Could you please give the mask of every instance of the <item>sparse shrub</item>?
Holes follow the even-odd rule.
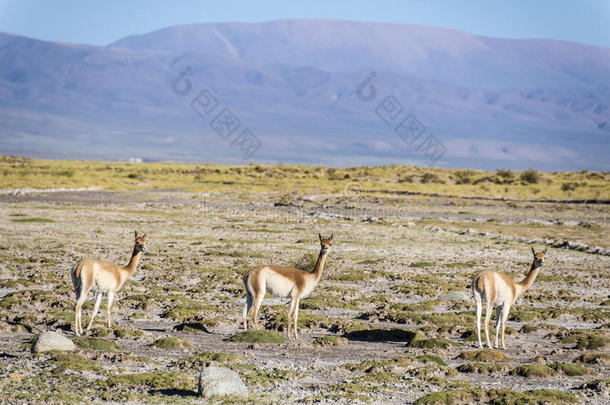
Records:
[[[75,174],[75,170],[71,169],[67,169],[58,172],[57,175],[62,176],[69,177],[73,177]]]
[[[444,183],[444,181],[440,179],[437,175],[433,173],[427,172],[421,177],[420,181],[425,184],[428,183],[440,183],[440,184]]]
[[[409,175],[404,177],[403,177],[398,180],[399,183],[413,183],[414,181],[414,175]]]
[[[455,184],[471,184],[472,182],[472,177],[474,174],[474,172],[470,170],[458,170],[454,172],[455,180]]]
[[[520,178],[523,182],[531,184],[536,184],[540,182],[541,176],[540,172],[537,171],[532,169],[529,169],[521,173]]]
[[[561,187],[561,190],[565,192],[571,191],[575,190],[578,186],[578,183],[576,182],[564,182]]]
[[[505,179],[510,179],[514,177],[514,172],[510,170],[509,170],[500,169],[496,170],[497,177],[498,176]]]

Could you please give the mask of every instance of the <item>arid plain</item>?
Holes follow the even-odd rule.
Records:
[[[570,198],[536,201],[536,193],[528,199],[405,194],[411,183],[417,193],[426,191],[420,177],[392,185],[387,192],[369,190],[371,184],[350,179],[335,190],[309,183],[301,190],[245,185],[230,179],[207,185],[203,174],[196,188],[154,189],[154,175],[145,180],[127,170],[119,176],[141,184],[132,190],[41,190],[58,184],[32,184],[30,171],[18,188],[19,169],[5,167],[5,178],[13,178],[0,196],[0,338],[4,342],[0,356],[0,403],[52,402],[75,403],[94,401],[145,403],[205,403],[196,396],[198,373],[208,364],[226,366],[238,372],[249,389],[249,403],[553,403],[609,403],[610,374],[610,207],[602,201],[565,202]],[[242,277],[250,269],[263,263],[312,268],[319,249],[318,232],[335,236],[320,283],[302,303],[299,315],[300,340],[284,341],[289,299],[266,297],[261,312],[261,324],[272,333],[242,334],[241,315],[245,299]],[[74,295],[69,271],[81,259],[94,256],[125,265],[133,248],[133,230],[149,233],[148,249],[132,279],[116,294],[112,329],[106,328],[105,301],[92,331],[77,339],[72,330]],[[503,271],[518,281],[526,275],[532,262],[531,248],[548,248],[547,260],[533,286],[514,304],[507,324],[507,349],[479,351],[476,343],[474,305],[470,289],[471,278],[485,269]],[[32,354],[31,343],[38,333],[55,329],[76,342],[77,352]],[[603,196],[608,192],[608,173],[594,175]],[[92,294],[84,307],[83,322],[89,321],[94,299]],[[95,173],[87,173],[82,185],[95,186]],[[214,398],[213,402],[240,403],[238,398]],[[67,179],[79,179],[82,168],[76,168]]]

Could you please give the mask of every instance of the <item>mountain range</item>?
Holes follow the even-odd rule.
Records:
[[[140,35],[125,37],[105,46],[42,41],[9,34],[0,34],[0,153],[49,158],[121,160],[131,159],[237,163],[303,163],[342,166],[351,165],[410,164],[489,169],[608,170],[610,145],[610,48],[546,39],[501,39],[474,35],[455,30],[403,24],[324,20],[286,20],[263,23],[226,23],[174,26]]]

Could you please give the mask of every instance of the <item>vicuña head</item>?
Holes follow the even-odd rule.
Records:
[[[311,272],[295,268],[269,265],[254,267],[244,278],[244,284],[246,291],[246,302],[243,312],[243,320],[244,330],[248,329],[248,315],[250,315],[255,328],[259,329],[257,315],[266,292],[269,291],[272,295],[282,297],[291,297],[291,303],[288,315],[288,324],[287,335],[290,340],[292,327],[294,323],[294,336],[298,340],[298,311],[299,301],[310,294],[321,278],[327,254],[332,246],[333,233],[327,239],[318,234],[320,243],[320,251],[314,268]]]
[[[502,327],[502,348],[505,349],[505,328],[509,313],[511,307],[518,298],[534,283],[540,268],[544,265],[547,248],[540,252],[536,252],[532,246],[533,262],[529,272],[523,280],[515,282],[505,274],[490,270],[484,271],[474,278],[472,285],[473,294],[476,304],[476,328],[479,347],[483,347],[481,340],[480,332],[482,311],[482,301],[486,300],[486,310],[484,327],[487,344],[489,348],[492,348],[488,333],[488,326],[494,305],[496,310],[496,330],[494,343],[494,347],[499,347],[498,342],[498,337],[500,326]]]
[[[531,249],[534,256],[534,261],[532,265],[532,268],[539,268],[544,266],[546,251],[547,253],[547,248],[546,248],[541,252],[536,252],[533,247]]]
[[[88,293],[95,285],[97,288],[97,293],[95,305],[93,311],[87,330],[91,328],[92,324],[100,306],[103,292],[106,292],[108,301],[107,312],[108,327],[111,328],[111,310],[114,297],[115,294],[135,272],[142,253],[146,253],[147,238],[147,234],[139,235],[136,230],[134,245],[131,257],[129,263],[124,267],[106,261],[95,259],[86,259],[78,263],[72,270],[71,276],[76,296],[75,319],[75,332],[78,336],[83,333],[82,325],[81,312],[82,306],[86,299]]]

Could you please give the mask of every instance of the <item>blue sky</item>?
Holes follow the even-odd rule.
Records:
[[[290,18],[321,18],[408,23],[459,29],[474,34],[512,38],[546,38],[568,40],[594,45],[610,47],[610,0],[527,0],[497,1],[471,0],[460,1],[418,0],[392,0],[362,1],[358,0],[292,1],[212,1],[200,0],[170,1],[144,0],[122,1],[113,0],[97,1],[69,0],[46,1],[42,0],[0,0],[0,31],[48,40],[104,45],[127,35],[147,32],[172,25],[202,22],[220,22],[231,21],[256,22]]]

